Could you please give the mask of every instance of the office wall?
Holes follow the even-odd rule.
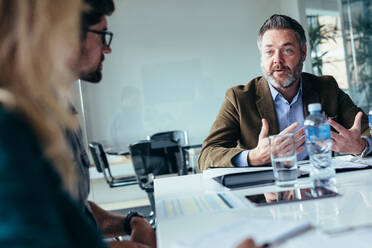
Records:
[[[328,15],[331,13],[339,13],[340,4],[339,0],[306,0],[305,3],[306,8],[307,12],[312,14],[315,15]]]
[[[115,33],[112,45],[113,54],[105,56],[103,81],[99,84],[83,83],[83,90],[88,140],[99,140],[110,146],[125,146],[134,141],[142,139],[155,132],[179,129],[188,130],[191,143],[201,143],[208,133],[224,98],[225,91],[232,86],[246,83],[251,79],[261,74],[256,39],[257,33],[264,20],[274,13],[285,13],[299,20],[305,20],[303,0],[162,0],[116,0],[116,12],[109,19],[109,29]]]

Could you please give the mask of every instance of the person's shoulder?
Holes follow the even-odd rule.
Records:
[[[20,119],[15,112],[2,105],[0,105],[0,133],[7,134],[9,131],[9,129],[17,129],[21,124],[22,123]]]
[[[27,151],[29,148],[36,149],[39,143],[38,144],[37,138],[31,127],[23,116],[17,111],[13,110],[2,105],[0,105],[0,148],[3,150],[14,150],[14,149]]]
[[[231,88],[227,90],[227,95],[232,94],[239,96],[240,95],[255,94],[256,92],[256,88],[259,87],[261,86],[259,85],[263,82],[263,78],[264,77],[260,76],[249,81],[247,84],[243,85],[238,85]]]
[[[30,130],[27,123],[25,119],[21,117],[21,114],[16,111],[6,107],[2,105],[0,105],[0,133],[5,134],[5,135],[11,132],[12,131],[20,131],[15,133],[11,133],[11,135],[16,135],[20,133],[19,132],[25,132]]]
[[[325,75],[319,76],[312,74],[303,72],[301,75],[303,82],[304,83],[311,84],[312,86],[312,88],[317,88],[321,89],[326,88],[338,88],[338,85],[334,77],[329,75]]]

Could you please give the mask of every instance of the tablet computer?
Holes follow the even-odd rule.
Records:
[[[271,192],[253,195],[246,195],[245,197],[255,205],[258,206],[265,206],[275,204],[294,202],[319,199],[333,197],[341,195],[329,188],[321,187],[316,187],[314,188],[297,188],[284,191],[275,192]]]

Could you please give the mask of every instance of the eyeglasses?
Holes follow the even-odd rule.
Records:
[[[88,29],[85,31],[95,33],[101,35],[102,41],[102,43],[108,47],[110,47],[111,41],[112,43],[113,33],[109,31],[100,31]]]

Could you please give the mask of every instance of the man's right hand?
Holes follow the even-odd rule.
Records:
[[[258,166],[266,164],[271,162],[270,153],[270,147],[268,135],[269,131],[269,127],[268,123],[266,119],[262,119],[262,127],[259,135],[257,147],[249,151],[248,156],[248,164],[252,166]],[[305,148],[303,145],[305,141],[304,128],[301,128],[294,133],[294,138],[296,142],[297,154],[303,151]],[[278,134],[283,134],[292,133],[299,125],[298,121],[289,126]]]
[[[257,246],[254,241],[253,239],[249,238],[243,241],[239,244],[238,245],[236,248],[262,248],[262,246]]]

